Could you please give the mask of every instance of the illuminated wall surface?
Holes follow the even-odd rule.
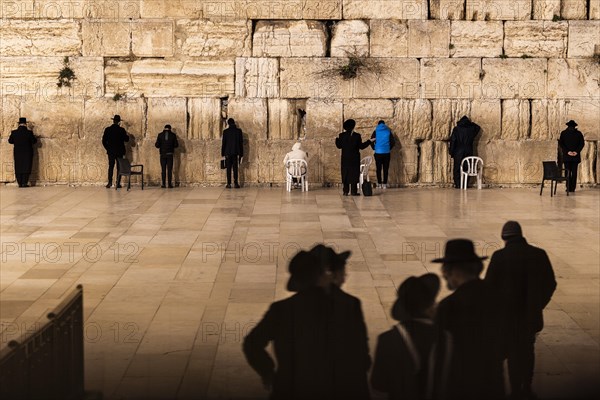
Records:
[[[299,137],[310,155],[310,183],[339,183],[339,153],[333,143],[344,119],[355,118],[358,132],[368,137],[379,119],[385,120],[403,145],[393,150],[389,184],[447,184],[452,178],[447,143],[452,127],[462,115],[468,115],[483,128],[475,151],[486,163],[484,180],[491,185],[538,183],[541,179],[541,161],[556,159],[556,140],[568,120],[575,119],[586,139],[580,170],[580,183],[596,184],[600,178],[598,156],[600,129],[600,0],[229,0],[125,0],[121,1],[1,0],[0,53],[2,181],[13,182],[12,147],[5,140],[20,116],[26,117],[40,141],[33,179],[40,183],[105,183],[106,155],[99,141],[113,114],[120,114],[132,139],[128,150],[130,159],[146,164],[147,181],[158,182],[161,168],[153,141],[167,122],[182,140],[176,159],[176,177],[182,184],[223,182],[224,174],[218,169],[223,118],[234,117],[248,138],[243,176],[246,184],[283,182],[282,158]],[[361,64],[353,78],[344,79],[340,71],[350,64],[349,55]],[[58,88],[58,77],[63,68],[71,68],[76,78]]]

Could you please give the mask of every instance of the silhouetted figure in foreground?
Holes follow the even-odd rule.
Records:
[[[473,243],[465,238],[447,241],[444,257],[431,261],[442,263],[442,273],[449,289],[455,291],[440,302],[438,306],[435,321],[438,334],[435,367],[436,371],[434,383],[435,398],[453,400],[491,400],[504,398],[502,359],[499,349],[500,345],[498,318],[486,283],[478,277],[483,268],[482,260],[488,257],[479,257],[475,254]]]
[[[29,177],[32,171],[33,153],[33,146],[37,141],[37,140],[32,131],[27,128],[27,118],[21,117],[18,122],[18,128],[12,131],[7,142],[14,145],[13,151],[15,176],[19,187],[21,188],[28,187]]]
[[[472,122],[467,116],[463,116],[459,121],[453,130],[450,139],[450,144],[449,151],[450,155],[453,159],[453,170],[454,188],[460,188],[461,164],[464,158],[474,155],[473,146],[475,138],[481,129],[477,124]]]
[[[320,245],[308,252],[302,251],[292,259],[289,266],[291,274],[287,290],[298,292],[289,298],[273,303],[263,318],[244,340],[243,349],[250,366],[257,371],[266,387],[272,388],[270,399],[330,400],[335,399],[368,399],[367,371],[370,365],[366,329],[359,299],[345,293],[332,284],[332,270],[345,263],[350,252],[337,254],[330,248]],[[276,364],[265,349],[269,342],[273,342]]]
[[[543,310],[549,302],[556,287],[555,276],[549,259],[545,251],[530,245],[522,235],[521,226],[515,221],[507,221],[502,230],[502,238],[505,242],[505,247],[495,252],[492,256],[485,278],[497,301],[501,303],[500,314],[503,326],[502,332],[506,342],[506,352],[505,356],[508,360],[508,369],[511,387],[511,399],[523,399],[534,398],[532,394],[532,382],[534,367],[534,348],[536,336],[543,328]]]
[[[225,158],[226,169],[227,173],[227,183],[226,188],[231,188],[231,174],[233,169],[234,187],[236,188],[240,188],[238,180],[238,168],[243,158],[243,133],[237,126],[233,118],[227,119],[228,128],[223,131],[221,156]]]
[[[175,149],[179,146],[176,134],[172,132],[171,125],[166,124],[164,128],[163,132],[159,133],[154,146],[159,149],[161,168],[161,175],[162,183],[161,188],[165,188],[168,179],[168,187],[173,188],[172,180],[173,162]]]
[[[354,120],[350,119],[344,122],[343,126],[344,132],[340,133],[335,142],[337,148],[342,150],[341,155],[341,177],[343,185],[343,193],[346,197],[350,191],[352,195],[357,196],[359,195],[357,186],[359,182],[360,170],[360,150],[367,148],[371,144],[370,140],[363,142],[360,134],[353,131],[356,124]]]
[[[373,389],[387,393],[390,400],[417,400],[427,398],[431,353],[436,336],[436,331],[432,319],[434,312],[435,299],[439,291],[440,283],[438,276],[430,273],[417,277],[410,277],[401,284],[398,290],[398,297],[392,309],[392,317],[400,322],[397,325],[378,337],[374,364],[371,377],[371,384]]]
[[[574,192],[576,188],[578,166],[581,161],[581,151],[585,144],[583,134],[576,128],[577,124],[575,121],[571,120],[565,124],[569,127],[561,132],[559,141],[563,154],[563,163],[565,168],[568,173],[569,180],[568,181],[568,188],[569,192]]]
[[[107,153],[108,159],[108,182],[105,188],[109,188],[112,186],[114,166],[116,162],[117,174],[116,187],[121,188],[120,180],[121,178],[119,174],[120,170],[119,163],[115,160],[118,158],[122,158],[126,153],[125,142],[129,142],[129,137],[125,129],[120,126],[121,119],[120,115],[114,115],[113,120],[113,124],[105,129],[102,139],[102,143]]]

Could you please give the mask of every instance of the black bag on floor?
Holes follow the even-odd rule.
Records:
[[[364,181],[361,188],[363,196],[372,196],[373,192],[372,191],[372,186],[370,182],[366,181]]]

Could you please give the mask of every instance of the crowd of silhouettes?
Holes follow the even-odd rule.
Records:
[[[290,260],[287,289],[296,294],[272,304],[263,318],[244,339],[243,350],[249,364],[258,373],[273,399],[331,400],[370,399],[372,391],[385,394],[389,399],[423,400],[428,399],[470,400],[519,399],[536,399],[532,386],[535,337],[543,326],[542,311],[548,303],[556,287],[553,270],[546,252],[527,243],[517,222],[508,220],[501,232],[506,246],[493,254],[485,279],[480,278],[485,257],[477,256],[472,241],[465,239],[450,239],[445,246],[444,256],[431,261],[442,264],[441,273],[452,293],[435,305],[440,288],[440,277],[432,273],[406,279],[399,287],[390,315],[399,322],[378,337],[373,362],[369,353],[367,331],[360,300],[341,289],[346,277],[346,264],[351,252],[336,253],[334,249],[320,244],[307,251],[301,251]],[[503,364],[507,358],[511,390],[505,394]],[[271,342],[275,360],[266,349]]]

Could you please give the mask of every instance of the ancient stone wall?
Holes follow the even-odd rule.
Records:
[[[181,147],[176,157],[175,174],[182,184],[223,182],[224,174],[218,168],[223,120],[233,116],[246,135],[246,154],[242,176],[246,183],[281,183],[284,179],[282,158],[300,138],[309,155],[311,184],[339,183],[339,152],[333,144],[344,119],[353,118],[364,138],[369,137],[379,119],[387,120],[402,145],[393,148],[390,184],[440,185],[451,181],[451,163],[446,146],[452,128],[462,115],[468,115],[482,127],[475,151],[485,160],[485,182],[494,185],[536,183],[541,180],[541,161],[556,159],[558,135],[569,119],[576,119],[586,139],[580,182],[595,184],[600,178],[598,157],[600,132],[600,0],[111,0],[0,0],[0,113],[2,169],[0,181],[13,182],[11,147],[6,140],[20,116],[27,117],[34,132],[41,138],[34,167],[37,182],[104,183],[107,158],[99,140],[114,114],[120,114],[132,139],[128,148],[130,159],[145,164],[148,181],[157,182],[160,175],[156,136],[168,122],[180,138]],[[58,73],[64,68],[65,56],[76,77],[71,86],[57,87]],[[355,78],[345,79],[351,57],[362,63]]]

